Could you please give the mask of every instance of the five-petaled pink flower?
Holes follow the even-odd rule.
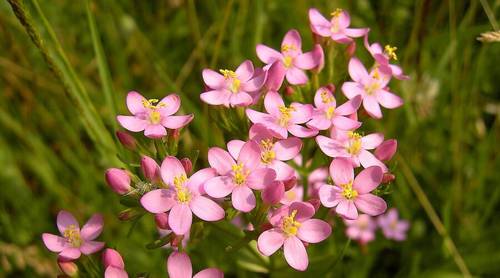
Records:
[[[224,69],[218,73],[209,69],[203,69],[203,80],[210,90],[201,94],[200,97],[203,101],[211,105],[223,105],[227,107],[242,106],[247,106],[253,103],[253,99],[251,93],[259,90],[265,81],[264,74],[255,75],[254,67],[251,61],[245,60],[235,71]]]
[[[297,30],[292,29],[286,33],[281,45],[281,52],[275,50],[267,46],[260,44],[256,47],[257,56],[262,61],[268,65],[264,68],[270,67],[270,65],[279,60],[285,68],[285,74],[288,82],[293,85],[299,85],[307,83],[308,79],[307,75],[303,71],[308,70],[318,67],[322,61],[323,53],[321,46],[315,46],[312,52],[302,53],[301,42],[301,37]]]
[[[201,169],[188,178],[184,168],[181,163],[176,157],[168,156],[163,161],[160,169],[163,182],[169,187],[165,189],[156,189],[145,194],[141,199],[142,206],[148,211],[154,213],[160,213],[170,211],[168,219],[168,223],[173,232],[178,235],[183,235],[189,232],[192,222],[192,213],[204,221],[217,221],[222,219],[226,213],[215,201],[203,196],[204,192],[203,186],[206,181],[216,175],[215,169],[211,168]]]
[[[378,68],[373,69],[371,73],[369,74],[361,62],[361,61],[354,57],[349,61],[348,70],[350,76],[354,82],[344,82],[341,89],[348,99],[352,99],[359,95],[363,98],[363,106],[364,108],[370,116],[378,119],[383,117],[380,107],[380,105],[386,108],[391,109],[399,107],[403,104],[403,100],[398,96],[388,91],[386,87],[390,79],[388,76],[380,72]]]
[[[261,162],[260,147],[255,141],[251,140],[242,146],[237,158],[237,163],[228,152],[216,146],[208,150],[208,160],[211,167],[215,168],[220,176],[209,179],[205,184],[205,190],[210,197],[221,198],[231,195],[232,206],[239,211],[248,212],[252,210],[256,205],[256,199],[252,189],[257,190],[261,190],[276,179],[276,174],[274,170],[262,167]]]
[[[100,250],[104,247],[104,242],[93,241],[101,234],[103,227],[103,219],[102,215],[98,214],[93,215],[84,226],[80,229],[79,224],[73,216],[68,212],[64,211],[60,211],[57,216],[57,227],[63,237],[47,233],[43,233],[42,238],[45,245],[50,251],[59,253],[59,258],[65,261],[69,261],[77,259],[82,255],[80,254],[88,255],[96,252]]]
[[[324,206],[329,208],[336,207],[336,212],[345,218],[350,219],[357,219],[359,210],[374,217],[381,214],[386,210],[387,206],[386,202],[382,198],[370,193],[382,182],[383,173],[380,167],[376,166],[369,167],[363,170],[354,179],[354,169],[351,162],[343,158],[339,158],[332,161],[330,168],[330,174],[335,185],[324,184],[319,191],[319,195],[321,202]]]
[[[128,109],[132,114],[134,116],[125,116],[121,115],[117,116],[117,120],[124,128],[134,132],[139,132],[144,131],[144,136],[151,138],[160,138],[167,135],[167,129],[179,129],[187,125],[193,118],[193,114],[187,115],[175,116],[174,114],[179,110],[181,102],[179,96],[175,94],[169,95],[159,101],[156,99],[150,99],[148,100],[138,93],[133,91],[128,93],[126,101]]]
[[[247,108],[246,113],[251,122],[255,123],[259,123],[263,125],[272,132],[273,136],[280,139],[286,139],[288,136],[288,132],[297,137],[303,138],[312,137],[318,134],[318,130],[314,129],[310,129],[300,125],[308,122],[311,118],[313,107],[309,104],[304,104],[293,102],[287,107],[282,98],[277,92],[270,91],[265,95],[264,104],[267,113],[260,112]]]
[[[351,43],[353,38],[361,37],[368,33],[369,29],[367,28],[348,28],[350,24],[350,18],[349,14],[345,11],[341,9],[337,9],[333,12],[331,14],[332,17],[330,21],[325,18],[317,9],[313,8],[309,10],[309,17],[311,28],[314,33],[319,35],[323,37],[331,37],[332,40],[336,42],[346,44]]]
[[[329,89],[323,86],[322,88],[318,89],[315,95],[314,100],[315,106],[316,106],[312,115],[312,119],[307,124],[307,126],[320,130],[326,130],[333,126],[336,128],[344,130],[353,130],[360,127],[362,123],[347,117],[355,113],[356,113],[361,103],[361,96],[355,97],[343,104],[337,107],[335,98]]]
[[[353,240],[357,240],[359,243],[364,244],[374,240],[375,238],[376,223],[372,217],[366,214],[361,214],[357,219],[353,220],[343,219],[347,227],[346,232],[347,237]]]
[[[398,79],[403,80],[409,79],[409,77],[403,73],[401,67],[389,63],[391,59],[397,60],[397,56],[395,52],[398,48],[387,45],[383,48],[379,43],[370,44],[368,40],[368,33],[364,38],[364,43],[365,47],[376,61],[376,67],[384,74],[389,76],[393,76]]]
[[[317,243],[322,241],[328,237],[331,233],[331,227],[327,222],[317,219],[310,219],[315,213],[315,209],[310,203],[304,202],[295,202],[288,206],[284,205],[275,211],[270,218],[270,222],[274,228],[264,231],[259,237],[257,243],[258,248],[261,253],[266,256],[270,256],[283,246],[285,258],[288,264],[295,269],[302,271],[306,270],[308,263],[308,257],[304,242],[309,243]]]
[[[399,218],[397,209],[391,207],[384,215],[380,215],[377,219],[377,222],[383,233],[386,238],[395,240],[396,241],[402,241],[406,239],[406,233],[409,228],[409,222],[405,220],[400,220]]]
[[[191,261],[189,257],[186,253],[174,251],[170,255],[167,260],[167,270],[170,278],[223,278],[224,276],[222,271],[216,268],[208,268],[203,270],[192,276],[193,271]]]

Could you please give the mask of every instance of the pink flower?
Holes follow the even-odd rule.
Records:
[[[192,223],[192,213],[204,221],[217,221],[222,219],[225,214],[224,210],[215,202],[210,199],[203,196],[204,192],[203,186],[206,181],[216,175],[215,169],[211,168],[206,168],[198,171],[188,179],[184,168],[181,163],[176,157],[168,156],[163,161],[160,169],[163,182],[169,187],[166,189],[156,189],[145,194],[141,199],[142,206],[148,211],[154,213],[160,213],[170,211],[168,218],[168,223],[173,232],[178,235],[184,235],[189,231]]]
[[[320,66],[322,55],[323,53],[321,47],[315,47],[312,52],[302,53],[301,44],[301,37],[297,30],[292,29],[286,33],[281,45],[281,53],[267,46],[260,44],[256,47],[257,55],[262,62],[266,63],[268,67],[276,61],[280,61],[285,68],[285,74],[288,82],[293,85],[300,85],[308,82],[308,78],[303,70],[309,70]]]
[[[332,17],[330,21],[325,18],[318,10],[313,8],[309,10],[309,18],[312,31],[320,36],[325,37],[330,37],[334,41],[345,44],[351,43],[353,38],[361,37],[367,34],[369,30],[368,28],[348,28],[350,24],[350,18],[349,14],[345,11],[341,9],[337,9],[333,12],[331,14]]]
[[[160,101],[154,99],[146,100],[143,96],[136,92],[133,91],[128,93],[126,102],[129,110],[133,116],[126,116],[120,115],[116,117],[121,126],[131,131],[136,132],[144,131],[144,136],[151,138],[160,138],[167,135],[166,128],[173,129],[179,129],[187,125],[193,118],[192,114],[188,115],[176,116],[172,115],[180,109],[180,99],[178,95],[172,94],[167,96]]]
[[[394,208],[390,208],[386,214],[381,215],[377,218],[377,222],[383,233],[386,238],[391,239],[398,241],[404,241],[406,238],[406,233],[409,228],[409,222],[405,220],[399,220],[398,211]]]
[[[370,116],[376,118],[382,118],[382,113],[379,105],[389,109],[393,109],[399,107],[403,104],[403,100],[398,96],[388,91],[386,87],[390,78],[380,73],[378,69],[376,68],[369,74],[363,65],[358,59],[353,57],[350,61],[348,66],[349,74],[354,82],[344,82],[342,89],[347,98],[352,99],[359,95],[362,97],[363,102],[363,106]]]
[[[227,107],[243,106],[247,106],[253,103],[253,99],[250,92],[258,91],[262,86],[265,80],[263,74],[255,76],[252,61],[246,60],[234,71],[225,69],[220,71],[221,74],[209,69],[204,69],[202,74],[205,83],[211,90],[201,94],[200,97],[203,101],[211,105],[223,105]]]
[[[391,47],[390,45],[386,45],[383,49],[379,43],[374,43],[370,45],[368,41],[368,34],[364,38],[364,44],[366,48],[375,60],[376,62],[376,67],[378,67],[382,73],[387,74],[385,75],[393,76],[398,79],[403,80],[409,79],[409,77],[403,73],[402,69],[399,66],[389,63],[391,59],[397,60],[397,56],[395,52],[398,49],[395,47]]]
[[[209,179],[205,184],[205,189],[208,195],[215,198],[222,198],[231,194],[231,200],[234,208],[240,211],[247,212],[251,211],[256,206],[256,200],[252,189],[257,190],[262,190],[266,186],[274,181],[276,177],[275,171],[271,169],[261,167],[260,161],[261,159],[259,146],[255,141],[251,140],[242,146],[241,150],[238,155],[237,162],[231,156],[228,152],[216,146],[208,150],[208,160],[210,165],[217,170],[219,176]]]
[[[321,135],[316,137],[316,141],[321,150],[328,156],[335,158],[348,158],[355,167],[359,167],[361,165],[365,168],[372,166],[380,166],[384,173],[388,170],[386,166],[369,151],[375,148],[381,144],[384,138],[383,134],[379,133],[374,133],[363,136],[355,132],[350,131],[348,132],[335,132],[335,138],[331,138]]]
[[[125,170],[117,168],[111,168],[106,170],[105,174],[105,178],[107,183],[113,191],[121,195],[128,193],[131,189],[131,179],[129,175]]]
[[[286,139],[288,136],[288,132],[297,137],[303,138],[312,137],[318,134],[318,130],[304,127],[300,125],[308,122],[311,118],[313,107],[309,104],[292,103],[289,107],[285,106],[283,99],[277,92],[271,91],[266,94],[264,103],[267,113],[263,113],[247,108],[246,113],[251,122],[256,123],[260,123],[270,130],[274,137],[281,139]]]
[[[382,181],[383,173],[380,167],[376,166],[369,167],[363,170],[354,179],[354,170],[350,161],[340,158],[332,161],[330,168],[330,174],[335,185],[333,186],[325,184],[319,189],[319,195],[321,202],[324,206],[329,208],[336,207],[336,212],[345,218],[350,219],[356,219],[358,216],[358,210],[372,216],[376,216],[382,214],[387,208],[386,202],[382,198],[372,194],[370,192],[377,188]]]
[[[359,241],[361,244],[365,244],[369,242],[374,240],[375,238],[376,223],[371,216],[365,214],[361,214],[356,220],[352,220],[344,219],[345,224],[347,225],[346,234],[350,239]]]
[[[356,113],[361,103],[361,96],[357,96],[337,107],[336,105],[336,101],[331,91],[324,87],[318,89],[314,97],[314,101],[316,108],[313,113],[312,118],[307,124],[308,127],[314,128],[320,130],[326,130],[333,126],[336,128],[344,130],[353,130],[360,127],[361,123],[346,116]]]
[[[282,206],[274,213],[270,219],[273,228],[263,232],[259,237],[257,243],[258,248],[261,253],[266,256],[270,256],[283,246],[285,258],[288,264],[296,270],[305,271],[308,265],[308,257],[304,242],[309,243],[317,243],[322,241],[328,237],[331,233],[331,228],[325,221],[317,219],[311,219],[315,212],[314,208],[310,203],[304,202],[295,202],[288,206]]]
[[[65,261],[71,261],[79,258],[81,254],[88,255],[96,252],[100,250],[104,247],[104,242],[92,241],[99,236],[103,228],[103,220],[102,215],[98,214],[93,215],[81,230],[75,218],[68,212],[64,211],[60,211],[57,216],[57,226],[62,236],[63,237],[47,233],[43,233],[42,238],[45,245],[50,251],[59,253],[59,258]]]
[[[208,268],[203,270],[192,276],[192,266],[191,261],[189,257],[186,253],[174,251],[169,255],[167,262],[167,270],[170,278],[221,278],[225,276],[222,271],[216,268]]]
[[[102,254],[102,260],[104,267],[105,271],[104,276],[106,278],[127,278],[128,275],[124,268],[124,263],[122,258],[118,251],[110,248],[106,248]]]

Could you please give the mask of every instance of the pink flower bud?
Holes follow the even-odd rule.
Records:
[[[395,175],[394,175],[391,173],[384,173],[382,180],[382,182],[380,183],[387,184],[395,180]]]
[[[266,88],[270,91],[278,91],[281,86],[285,77],[286,71],[286,70],[283,64],[279,61],[277,61],[272,64],[267,71],[266,83],[265,84]]]
[[[266,186],[262,192],[262,199],[265,204],[276,204],[280,202],[284,195],[285,189],[283,182],[279,181],[275,181],[270,184]]]
[[[106,169],[105,177],[106,181],[111,188],[112,190],[121,195],[122,195],[129,192],[131,187],[130,185],[131,181],[131,179],[129,175],[125,170],[116,168],[111,168],[107,170]]]
[[[103,251],[102,256],[102,262],[104,266],[104,268],[111,266],[123,269],[124,267],[124,262],[120,254],[116,250],[109,248],[108,248]]]
[[[159,213],[155,214],[155,222],[158,228],[166,230],[170,228],[168,224],[168,213]]]
[[[348,57],[352,57],[354,55],[356,48],[356,44],[354,41],[348,45],[346,49],[346,53]]]
[[[285,191],[288,191],[292,189],[297,183],[297,178],[294,176],[289,179],[284,181],[284,187]]]
[[[121,144],[125,147],[130,150],[135,150],[137,146],[137,143],[134,137],[126,132],[122,131],[118,131],[117,130],[116,135]]]
[[[312,52],[313,58],[317,65],[313,70],[312,68],[313,71],[318,73],[319,72],[323,69],[325,63],[324,58],[324,52],[320,44],[316,44],[313,49]]]
[[[294,87],[288,86],[286,86],[285,91],[285,95],[288,96],[292,96],[295,92],[293,88]]]
[[[335,92],[335,90],[336,88],[334,84],[330,83],[331,84],[326,85],[326,87],[333,95]]]
[[[186,171],[187,174],[190,174],[192,172],[192,168],[193,166],[191,160],[188,158],[182,158],[180,161],[183,166],[185,171]]]
[[[132,208],[127,208],[119,213],[118,216],[119,220],[123,221],[127,221],[137,216],[138,214],[137,210],[136,210]]]
[[[160,178],[160,168],[157,162],[152,158],[148,156],[142,156],[141,161],[141,169],[146,179],[153,182],[158,181]]]
[[[377,158],[382,161],[387,161],[391,159],[395,153],[397,149],[397,141],[394,139],[389,139],[380,144],[376,149],[374,153]]]
[[[319,208],[321,203],[319,199],[311,199],[306,202],[308,202],[313,205],[313,206],[316,212]]]
[[[57,262],[60,269],[64,274],[70,277],[74,277],[77,276],[78,272],[78,267],[75,263],[71,261],[67,261],[61,260],[58,259],[58,262]]]

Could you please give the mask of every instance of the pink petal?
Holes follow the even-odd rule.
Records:
[[[218,147],[213,147],[209,149],[208,154],[208,160],[211,167],[216,169],[219,175],[224,175],[232,171],[232,167],[235,163],[234,159],[231,156],[228,152]]]
[[[220,270],[216,268],[208,268],[199,272],[192,277],[195,278],[223,278],[224,276],[223,272]]]
[[[393,109],[399,107],[403,105],[403,99],[400,97],[388,91],[384,90],[379,90],[378,92],[377,90],[376,98],[378,102],[382,106],[389,109]]]
[[[318,66],[320,62],[317,57],[317,53],[311,51],[299,55],[295,58],[293,62],[294,66],[300,69],[305,70],[309,70],[314,68]]]
[[[387,161],[391,159],[395,153],[397,149],[397,141],[394,139],[390,139],[385,141],[376,148],[375,153],[375,157],[380,160],[383,161]]]
[[[312,115],[313,108],[312,105],[308,104],[304,104],[296,103],[295,102],[290,105],[291,108],[293,108],[292,112],[290,113],[291,117],[290,121],[296,124],[302,124],[310,120]]]
[[[292,125],[288,127],[288,131],[293,135],[300,138],[308,138],[316,136],[319,132],[318,130],[308,128],[295,124]]]
[[[275,171],[276,175],[276,180],[283,181],[287,180],[293,177],[295,173],[295,169],[286,163],[279,160],[275,160],[268,166]]]
[[[272,139],[273,137],[272,133],[271,133],[267,127],[262,124],[256,124],[252,125],[249,131],[249,138],[258,142],[265,139]]]
[[[251,105],[253,103],[253,99],[250,95],[245,92],[241,92],[240,90],[240,92],[236,94],[232,94],[230,98],[230,106],[233,107],[239,106],[243,106],[243,107]]]
[[[383,176],[383,172],[381,168],[377,166],[372,166],[365,169],[358,174],[354,180],[353,185],[353,189],[357,190],[359,194],[363,194],[368,193],[372,191],[377,188],[377,186],[381,183]]]
[[[373,149],[377,147],[382,143],[384,139],[384,135],[381,133],[372,133],[361,138],[362,146],[363,149],[369,149],[367,150]]]
[[[262,254],[266,256],[270,256],[273,254],[284,244],[285,238],[284,234],[277,228],[274,228],[263,232],[258,238],[257,242],[257,246],[259,250]]]
[[[51,234],[47,233],[43,233],[42,235],[42,239],[44,243],[47,248],[48,249],[53,252],[60,252],[67,247],[67,241],[65,238]]]
[[[318,194],[320,198],[321,203],[326,207],[329,208],[337,206],[342,199],[340,199],[336,197],[339,192],[340,192],[336,187],[326,184],[325,184],[320,187]]]
[[[201,169],[191,176],[187,182],[187,186],[191,191],[201,195],[205,193],[204,186],[205,182],[214,177],[217,176],[217,171],[213,168],[203,168],[205,169]]]
[[[261,156],[260,155],[260,148],[258,144],[253,140],[249,140],[251,141],[246,142],[243,146],[238,157],[238,163],[243,163],[244,167],[250,170],[252,170],[256,168],[260,165]]]
[[[180,252],[175,251],[167,258],[167,270],[170,278],[192,278],[192,266],[191,261],[188,255]]]
[[[80,246],[80,250],[82,254],[89,255],[95,253],[101,250],[104,246],[105,245],[104,242],[90,241],[86,241]]]
[[[273,169],[265,168],[261,168],[253,171],[249,174],[246,180],[246,185],[251,188],[256,190],[260,190],[264,188],[264,187],[272,182],[276,179],[276,173]]]
[[[301,223],[301,225],[298,230],[297,237],[303,241],[311,243],[317,243],[322,241],[326,239],[330,235],[332,230],[330,225],[326,222],[322,220],[316,219],[310,219]]]
[[[124,264],[123,259],[119,253],[119,252],[113,249],[109,248],[108,248],[103,251],[102,255],[102,259],[104,267],[107,268],[108,266],[112,266],[123,269],[125,267]]]
[[[332,161],[329,168],[330,174],[335,184],[339,186],[350,183],[354,180],[354,169],[351,162],[349,160],[341,158],[337,158]]]
[[[149,138],[153,138],[154,139],[163,137],[167,135],[167,131],[166,131],[165,127],[159,124],[155,124],[157,125],[147,125],[144,132],[144,135]]]
[[[218,176],[220,177],[216,177],[212,178],[205,182],[204,187],[205,190],[208,195],[214,198],[221,198],[225,197],[230,194],[235,186],[233,181],[231,177],[227,176]]]
[[[157,109],[161,114],[164,117],[172,115],[178,111],[180,107],[181,103],[180,97],[178,95],[174,94],[170,94],[162,99],[158,104],[158,106],[164,106]]]
[[[59,252],[59,258],[63,260],[64,261],[71,261],[77,259],[81,256],[81,253],[79,249],[77,248],[72,247],[64,249],[60,254]]]
[[[355,120],[353,120],[347,117],[341,116],[337,116],[333,118],[332,122],[335,127],[342,130],[352,130],[356,129],[360,127],[362,123]]]
[[[313,115],[312,118],[306,125],[312,129],[325,130],[330,128],[332,124],[332,120],[327,119],[324,111],[316,111],[315,114],[317,115]]]
[[[212,105],[223,105],[227,107],[229,107],[230,99],[232,93],[229,91],[225,89],[220,89],[216,90],[213,90],[205,92],[200,95],[201,100],[206,103]]]
[[[192,199],[190,203],[190,207],[193,213],[198,217],[203,220],[208,221],[216,221],[220,220],[224,218],[225,212],[218,204],[211,200],[202,196],[198,196]]]
[[[146,108],[144,106],[143,101],[147,101],[142,95],[137,92],[133,91],[132,91],[127,94],[126,101],[128,110],[134,115],[146,112]]]
[[[227,148],[232,157],[237,159],[241,150],[243,146],[246,142],[242,140],[232,140],[227,143]]]
[[[290,45],[295,47],[296,49],[301,50],[301,39],[300,35],[298,31],[294,29],[290,29],[285,35],[281,45],[282,47],[285,45]]]
[[[249,80],[253,76],[254,72],[254,68],[252,62],[249,60],[245,60],[235,71],[235,72],[237,76],[240,81],[245,82]]]
[[[279,181],[274,181],[266,186],[263,190],[262,193],[262,199],[265,204],[275,204],[279,203],[282,198],[283,198],[285,190],[283,182]]]
[[[256,46],[256,52],[259,59],[263,62],[267,64],[270,64],[277,60],[279,60],[282,58],[282,54],[279,52],[267,46],[260,44]]]
[[[282,84],[286,74],[286,69],[282,62],[281,61],[281,56],[278,61],[274,62],[269,68],[267,71],[267,78],[265,86],[266,86],[269,91],[278,91]]]
[[[161,170],[161,176],[163,180],[167,185],[172,186],[175,184],[173,182],[175,177],[179,177],[185,175],[187,175],[186,174],[185,170],[182,164],[176,157],[172,156],[167,156],[163,161],[161,165],[160,172]]]
[[[240,87],[241,91],[248,92],[254,92],[260,90],[264,84],[267,76],[266,73],[262,73],[258,75],[253,75],[255,76],[251,79],[247,81],[242,83]]]
[[[330,31],[331,25],[330,21],[323,17],[320,12],[316,9],[309,9],[309,18],[313,32],[314,32],[324,37],[329,37],[331,33]]]
[[[359,82],[368,77],[368,73],[366,69],[359,59],[358,59],[354,57],[350,59],[348,67],[349,74],[353,80]]]
[[[286,73],[286,78],[289,83],[293,85],[300,85],[305,84],[308,82],[308,78],[304,71],[296,67],[289,67]]]
[[[162,119],[162,125],[170,129],[179,129],[186,126],[188,124],[193,120],[194,116],[193,114],[188,114],[190,115],[169,116]]]
[[[351,99],[359,95],[363,95],[364,94],[364,90],[360,87],[359,83],[353,82],[344,82],[341,88],[342,91],[347,98]]]
[[[98,237],[101,233],[103,229],[104,222],[103,221],[103,216],[100,214],[94,214],[87,222],[82,228],[80,232],[81,236],[84,240],[93,240]]]
[[[190,208],[187,204],[178,204],[173,206],[169,214],[169,225],[174,233],[178,235],[183,235],[189,232],[192,222],[192,212]]]
[[[347,219],[357,219],[358,217],[358,212],[356,207],[353,201],[351,200],[347,200],[343,199],[345,200],[340,201],[336,208],[336,213]]]
[[[224,76],[215,71],[208,69],[204,69],[202,72],[203,79],[206,85],[212,89],[216,90],[225,87],[225,80]]]
[[[328,137],[322,135],[318,135],[315,139],[318,145],[323,152],[324,153],[328,156],[333,157],[344,157],[348,155],[346,152],[344,147],[336,141]]]
[[[235,187],[232,193],[232,203],[234,208],[240,211],[244,212],[248,212],[255,208],[256,202],[255,196],[254,195],[251,189],[245,186],[237,186],[239,187]]]
[[[277,92],[271,91],[266,94],[264,101],[265,108],[268,113],[276,117],[278,117],[281,115],[280,108],[281,107],[285,106],[284,102],[282,98]]]
[[[363,106],[369,115],[374,118],[378,119],[382,118],[382,113],[379,105],[377,101],[374,96],[365,96],[363,100]]]
[[[78,223],[71,213],[70,213],[66,211],[62,210],[58,213],[57,218],[57,225],[59,230],[61,234],[64,234],[64,232],[70,225],[75,227],[75,228],[79,229],[79,225]]]
[[[359,94],[335,109],[335,114],[344,116],[352,114],[356,112],[359,108],[362,102],[362,98]]]
[[[293,158],[299,154],[302,147],[302,141],[298,138],[294,137],[290,137],[290,138],[278,141],[274,144],[273,149],[274,150],[276,155],[276,159],[283,161],[285,161],[289,160]]]
[[[273,117],[266,113],[259,112],[251,109],[246,109],[246,114],[249,119],[252,123],[264,123],[269,121],[273,121],[274,119]]]
[[[345,30],[344,28],[344,33],[348,36],[354,38],[365,36],[368,33],[369,29],[367,28],[346,28]]]
[[[306,271],[308,264],[308,256],[305,248],[303,244],[297,237],[293,236],[287,238],[284,243],[284,252],[285,258],[288,264],[295,269],[301,271]]]
[[[174,206],[176,202],[174,198],[173,194],[171,190],[163,189],[157,189],[147,193],[141,197],[140,201],[142,206],[148,211],[154,213],[160,213],[165,212],[169,210]]]
[[[371,166],[377,166],[381,168],[384,173],[388,171],[387,166],[382,162],[376,158],[373,154],[366,150],[361,150],[359,154],[359,161],[364,168],[367,168]]]
[[[105,269],[104,278],[128,278],[128,274],[127,273],[124,269],[112,266],[110,266]]]
[[[123,128],[124,128],[133,132],[139,132],[144,130],[148,124],[149,123],[145,120],[141,119],[134,116],[125,116],[119,115],[118,117],[117,115],[117,120]]]
[[[346,10],[342,11],[337,20],[338,20],[338,23],[339,29],[343,29],[347,28],[350,24],[350,16]]]
[[[315,210],[313,206],[308,202],[293,202],[289,207],[289,211],[290,213],[297,209],[297,213],[295,219],[296,221],[301,222],[311,218],[315,213]]]
[[[380,215],[386,211],[387,207],[385,200],[378,196],[376,196],[372,194],[360,194],[354,201],[355,204],[358,209],[363,212],[369,215],[374,216]]]

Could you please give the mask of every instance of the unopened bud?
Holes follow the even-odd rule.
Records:
[[[268,230],[274,227],[273,226],[273,225],[268,222],[264,222],[266,223],[261,224],[261,229],[259,230],[263,231]]]
[[[354,55],[356,48],[356,44],[354,41],[348,45],[346,49],[346,54],[348,57],[352,57]]]
[[[121,144],[126,148],[130,150],[135,150],[137,146],[137,142],[135,138],[131,135],[126,132],[122,131],[118,131],[117,130],[116,135]]]
[[[297,183],[297,178],[294,176],[289,179],[284,181],[284,185],[285,191],[288,191],[292,189]]]
[[[108,248],[103,251],[102,256],[102,261],[105,269],[106,267],[111,266],[123,269],[124,267],[124,263],[122,258],[118,251],[115,250],[110,248]]]
[[[178,140],[180,136],[180,131],[179,129],[175,129],[171,131],[171,136],[176,140]]]
[[[333,94],[335,93],[335,89],[336,89],[334,84],[330,83],[331,84],[326,85],[326,88]]]
[[[141,161],[141,169],[146,179],[153,182],[158,181],[160,178],[160,168],[157,162],[152,158],[148,156],[142,156]]]
[[[323,49],[320,44],[316,44],[311,52],[312,52],[312,56],[315,63],[316,63],[316,67],[312,69],[313,72],[318,73],[324,68],[325,61],[324,57],[324,53]]]
[[[60,269],[64,274],[70,277],[74,277],[77,276],[78,272],[78,267],[74,262],[70,261],[66,261],[58,259],[58,262],[57,262]]]
[[[296,91],[292,88],[294,87],[288,86],[285,89],[285,95],[288,96],[292,96],[295,92]]]
[[[274,204],[278,204],[283,197],[284,195],[285,190],[283,182],[279,181],[275,181],[270,184],[267,185],[262,192],[262,199],[264,203],[270,205]]]
[[[182,158],[180,161],[184,168],[185,172],[189,175],[192,171],[193,166],[191,160],[188,158]]]
[[[387,184],[395,180],[395,175],[394,175],[391,173],[384,173],[382,180],[382,181],[383,184]]]
[[[170,229],[168,222],[168,213],[158,213],[156,214],[155,215],[155,221],[156,225],[159,229],[168,230]]]
[[[317,199],[313,198],[315,199],[310,199],[306,202],[308,202],[313,205],[313,206],[316,212],[320,207],[320,205],[321,203],[319,199]]]
[[[382,143],[376,148],[374,153],[377,158],[382,161],[387,161],[391,159],[395,153],[397,149],[397,141],[394,139],[390,139],[388,140],[387,140]]]
[[[116,168],[111,168],[105,171],[105,178],[107,183],[110,187],[112,190],[121,195],[122,195],[129,192],[131,188],[130,183],[131,183],[131,179],[129,175],[125,170]]]

